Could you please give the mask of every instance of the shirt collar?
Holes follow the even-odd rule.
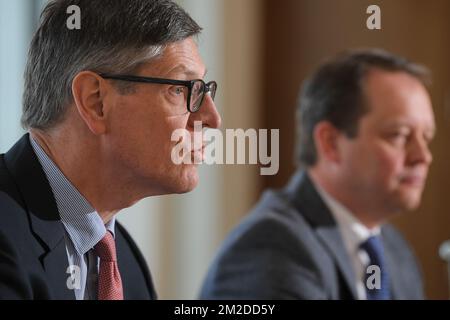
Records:
[[[335,199],[318,184],[313,182],[316,189],[323,200],[331,212],[337,223],[341,232],[345,245],[350,252],[357,252],[361,244],[371,237],[380,234],[380,228],[378,227],[371,229],[362,224],[360,220],[343,205]]]
[[[115,219],[114,217],[105,225],[99,214],[90,204],[86,199],[65,176],[54,162],[50,158],[36,141],[30,136],[30,141],[34,151],[47,177],[55,198],[62,222],[78,254],[83,255],[95,246],[104,236],[108,229],[114,236]]]

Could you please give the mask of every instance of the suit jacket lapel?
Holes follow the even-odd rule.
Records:
[[[338,226],[331,213],[317,192],[308,175],[304,171],[299,171],[293,178],[287,188],[287,193],[295,207],[300,212],[316,231],[319,238],[327,249],[336,262],[338,268],[341,273],[346,284],[354,299],[356,299],[357,295],[354,270],[351,261],[344,244]]]
[[[403,293],[401,289],[402,287],[401,283],[399,283],[400,277],[395,275],[401,275],[404,270],[398,270],[398,264],[395,263],[395,257],[392,255],[395,254],[395,250],[391,250],[388,243],[386,241],[383,241],[384,249],[384,253],[386,262],[386,266],[390,276],[389,278],[390,282],[392,299],[397,300],[407,299],[402,293]],[[383,233],[383,227],[382,230],[382,239],[384,240]]]
[[[351,259],[346,250],[343,243],[342,237],[339,231],[336,227],[325,227],[323,228],[318,228],[317,233],[326,247],[328,248],[329,253],[333,256],[342,275],[344,280],[348,287],[354,299],[357,299],[357,294],[355,280],[355,276],[354,269],[351,263]]]
[[[49,286],[52,288],[55,299],[64,300],[75,300],[75,295],[73,290],[69,289],[69,285],[68,281],[71,273],[67,273],[68,269],[67,253],[64,238],[62,238],[60,242],[50,251],[45,255],[42,260],[43,266],[47,275],[48,279]]]
[[[31,228],[38,241],[42,246],[44,251],[43,255],[39,257],[54,293],[56,299],[75,299],[74,292],[67,288],[66,281],[69,276],[66,272],[68,265],[68,261],[64,238],[64,228],[61,222],[55,199],[53,193],[43,170],[33,150],[29,140],[29,135],[25,134],[5,155],[5,162],[20,191],[23,203],[29,215]]]

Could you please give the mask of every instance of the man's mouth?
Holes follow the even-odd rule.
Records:
[[[194,164],[199,164],[203,162],[204,160],[204,152],[205,146],[204,144],[201,148],[192,150],[191,153],[192,157],[194,161]]]
[[[406,175],[402,177],[401,176],[400,181],[401,183],[409,186],[416,187],[421,187],[424,185],[426,178],[425,180],[425,176],[421,175]]]

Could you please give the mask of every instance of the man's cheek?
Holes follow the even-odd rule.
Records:
[[[403,161],[398,157],[385,157],[382,162],[380,167],[379,174],[382,177],[393,186],[396,187],[401,183],[401,180],[404,174],[405,169]]]
[[[192,145],[190,132],[184,129],[177,129],[173,131],[170,141],[171,141],[170,147],[171,145],[170,155],[172,163],[178,165],[183,164],[190,164],[191,160],[191,155]]]

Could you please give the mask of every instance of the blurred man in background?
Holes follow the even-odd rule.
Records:
[[[401,212],[412,210],[419,206],[429,167],[432,160],[429,145],[435,133],[435,123],[430,98],[426,88],[427,70],[405,59],[380,50],[359,50],[345,53],[322,65],[304,84],[298,109],[299,151],[298,161],[305,168],[297,172],[285,189],[278,191],[267,191],[251,213],[228,237],[212,265],[201,292],[201,297],[207,299],[423,299],[423,287],[419,269],[412,252],[405,241],[393,227],[386,223],[389,218]]]
[[[15,299],[156,299],[150,274],[139,250],[124,228],[114,220],[116,213],[146,197],[157,195],[188,192],[198,184],[197,167],[187,161],[176,166],[171,159],[172,148],[183,141],[171,141],[171,135],[176,129],[194,130],[194,121],[199,121],[206,127],[218,127],[221,121],[213,101],[217,83],[203,81],[206,71],[195,42],[195,36],[202,30],[183,9],[170,0],[56,0],[49,3],[43,13],[41,24],[32,41],[26,70],[22,122],[29,132],[0,159],[0,298]],[[80,30],[67,28],[68,7],[77,5],[81,16]],[[201,157],[202,146],[188,151],[186,156],[195,159]]]

